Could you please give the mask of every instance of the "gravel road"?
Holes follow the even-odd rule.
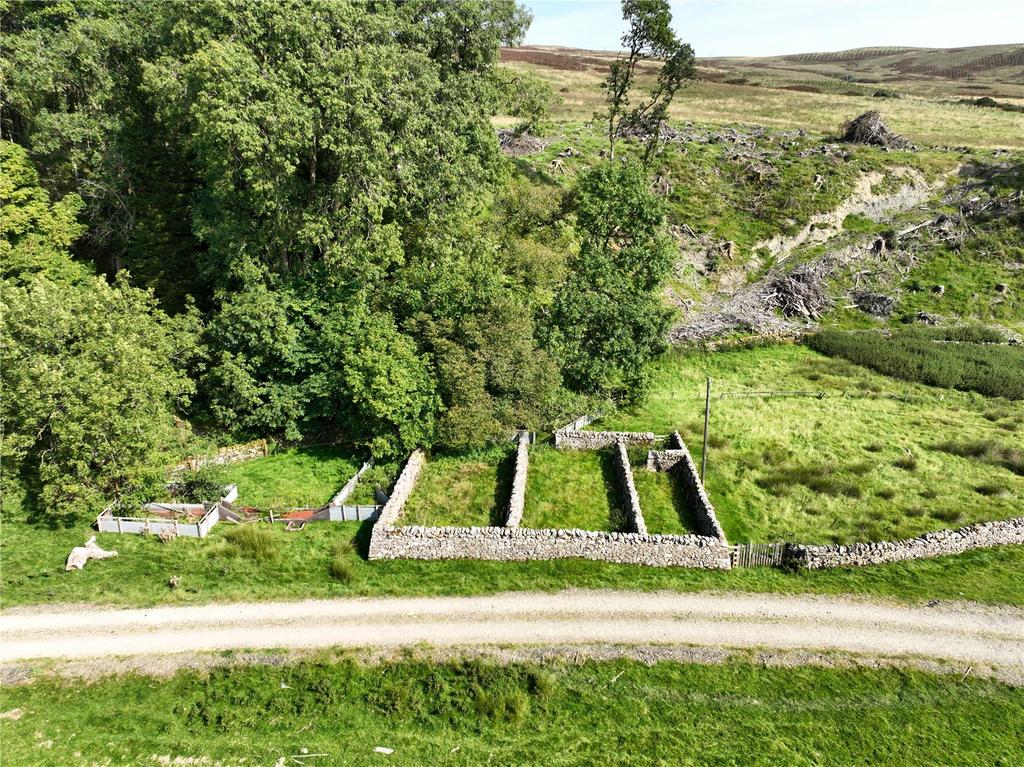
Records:
[[[44,608],[14,609],[0,613],[0,662],[37,658],[77,659],[250,648],[309,648],[333,646],[387,648],[427,643],[439,647],[505,645],[580,645],[606,643],[787,650],[838,651],[863,655],[939,660],[1014,670],[1024,668],[1024,610],[968,604],[906,606],[848,598],[704,593],[687,594],[573,590],[553,594],[511,593],[482,597],[392,598],[225,604],[144,609],[66,608],[54,612]]]

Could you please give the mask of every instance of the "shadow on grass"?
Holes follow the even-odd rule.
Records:
[[[516,458],[516,451],[513,450],[504,456],[497,465],[494,499],[489,518],[489,525],[494,526],[504,526],[508,513],[508,504],[510,499],[515,470]]]
[[[693,499],[687,490],[680,474],[682,470],[678,464],[667,472],[670,482],[673,505],[685,530],[700,534],[693,508]]]
[[[369,547],[374,525],[374,520],[365,520],[360,525],[356,533],[351,542],[354,550],[361,559],[368,560]]]
[[[609,530],[616,532],[628,532],[627,518],[624,510],[625,504],[616,469],[614,452],[609,449],[602,449],[600,455],[602,474],[609,511]]]

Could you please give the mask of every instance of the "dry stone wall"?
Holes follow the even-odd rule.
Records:
[[[619,442],[629,445],[655,445],[656,435],[651,432],[582,431],[568,430],[555,431],[555,447],[561,449],[594,450],[606,447]]]
[[[232,464],[267,456],[269,452],[266,440],[262,440],[221,448],[214,455],[192,457],[175,466],[171,472],[175,473],[188,470],[197,470],[207,466]]]
[[[961,553],[970,549],[983,548],[1012,544],[1024,544],[1024,517],[1005,520],[978,523],[955,530],[944,530],[927,533],[915,538],[889,542],[875,542],[846,545],[815,545],[789,544],[785,558],[787,565],[813,569],[871,565]]]
[[[425,455],[422,450],[416,449],[410,456],[405,466],[396,481],[389,500],[382,509],[375,525],[375,531],[393,527],[409,498],[425,462]],[[371,539],[371,556],[372,554],[373,543]]]
[[[615,452],[615,461],[617,474],[625,504],[627,518],[626,522],[631,532],[647,535],[647,530],[633,476],[627,449],[623,442],[617,442]]]
[[[654,450],[648,451],[646,470],[653,471],[668,472],[685,459],[685,453],[681,450],[673,449],[671,450]]]
[[[666,452],[678,453],[678,460],[671,466],[675,480],[681,484],[698,533],[702,535],[713,536],[724,542],[726,541],[725,533],[720,524],[700,478],[697,468],[688,449],[676,432],[672,439],[678,439],[679,449]]]
[[[658,471],[667,472],[685,458],[684,444],[678,431],[674,431],[668,438],[665,449],[661,450],[649,450],[646,467],[648,471]]]
[[[638,532],[611,532],[570,529],[526,529],[518,527],[522,514],[528,456],[528,438],[521,434],[517,448],[517,462],[509,517],[505,527],[395,527],[426,460],[422,450],[414,451],[396,482],[391,498],[381,511],[371,535],[369,559],[468,559],[510,561],[548,560],[574,558],[652,566],[672,566],[729,570],[731,550],[706,494],[689,450],[676,433],[671,437],[669,450],[652,452],[667,453],[676,460],[671,469],[677,482],[682,482],[700,535],[655,535],[647,534],[624,441],[616,443],[616,462],[629,509]],[[979,523],[955,530],[943,530],[900,541],[834,545],[785,544],[783,566],[816,569],[870,565],[955,554],[972,549],[1008,545],[1024,545],[1024,516],[1007,520]]]
[[[410,558],[431,560],[450,559],[465,559],[511,561],[534,561],[573,558],[652,566],[674,566],[726,570],[731,567],[728,547],[719,539],[701,536],[648,535],[597,531],[514,528],[510,527],[400,527],[381,530],[378,524],[374,531],[370,549],[370,559]]]
[[[521,522],[525,506],[525,497],[529,455],[529,432],[521,431],[518,436],[515,466],[507,516],[505,523],[505,527],[518,527]]]

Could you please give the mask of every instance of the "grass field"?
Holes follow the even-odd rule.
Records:
[[[331,446],[308,447],[279,449],[270,456],[225,467],[223,473],[226,482],[237,484],[239,495],[237,503],[265,510],[293,507],[321,507],[333,497],[358,469],[360,460],[344,449]]]
[[[680,535],[694,533],[686,511],[686,503],[680,488],[668,473],[646,471],[646,452],[641,449],[631,449],[630,456],[634,480],[648,532],[652,534],[673,534]]]
[[[624,521],[611,451],[570,451],[556,450],[552,445],[538,444],[531,449],[524,512],[521,526],[529,528],[576,528],[590,530],[622,530]]]
[[[284,532],[283,526],[265,526],[270,540],[258,556],[229,544],[225,536],[236,527],[221,523],[204,540],[180,538],[165,545],[154,536],[98,534],[98,545],[120,552],[117,558],[91,563],[81,572],[64,572],[64,562],[71,547],[82,544],[93,531],[85,526],[57,531],[7,520],[2,527],[0,586],[4,608],[26,604],[86,602],[119,606],[401,595],[478,595],[520,590],[555,591],[572,587],[691,591],[710,590],[790,593],[863,594],[916,602],[932,599],[962,599],[1024,605],[1024,547],[1006,547],[929,560],[846,570],[789,573],[769,568],[743,569],[727,572],[629,566],[579,560],[522,563],[394,560],[370,561],[363,559],[370,529],[369,523],[312,523],[299,533]],[[339,545],[351,576],[343,582],[332,577],[330,569]],[[178,588],[168,586],[173,575],[181,578]]]
[[[89,684],[48,679],[4,690],[4,707],[24,709],[21,720],[0,722],[6,766],[67,767],[74,765],[232,765],[251,764],[378,765],[590,765],[600,763],[623,765],[1014,765],[1024,753],[1024,692],[996,682],[904,671],[771,668],[735,661],[720,665],[604,661],[497,664],[470,660],[436,663],[413,658],[370,666],[341,655],[282,666],[236,666],[204,672],[181,672],[168,680],[136,676],[106,678]],[[378,746],[394,750],[387,757],[374,751]]]
[[[535,528],[578,528],[594,530],[621,530],[623,525],[620,491],[609,451],[558,451],[545,443],[531,448],[527,485],[527,501],[521,526]],[[465,455],[439,455],[428,460],[406,507],[397,522],[401,525],[446,526],[483,526],[504,524],[514,468],[514,452],[510,445],[501,445],[494,448]],[[646,452],[634,449],[631,453],[635,481],[649,532],[671,534],[692,532],[681,518],[679,509],[686,505],[668,474],[645,471]]]
[[[780,346],[708,353],[669,353],[657,363],[653,390],[643,405],[607,416],[595,426],[666,433],[678,427],[700,461],[704,377],[714,379],[707,487],[730,542],[789,540],[808,542],[844,542],[894,539],[972,522],[1020,515],[1024,479],[1009,466],[984,457],[1024,450],[1024,433],[1013,415],[1020,403],[893,380],[840,359],[831,359],[800,346]],[[947,442],[991,445],[979,456],[951,454],[942,448]],[[757,396],[752,392],[806,392],[816,396]]]
[[[961,95],[909,95],[897,99],[872,98],[872,94],[879,86],[850,85],[844,88],[818,93],[704,79],[679,92],[674,99],[670,112],[672,120],[720,124],[725,123],[758,124],[782,128],[800,128],[814,132],[835,135],[841,124],[868,110],[881,110],[889,127],[921,145],[1024,148],[1024,114],[960,104]],[[553,109],[556,120],[589,121],[603,106],[602,82],[607,73],[607,65],[579,70],[512,60],[507,66],[531,71],[549,82],[562,101]],[[787,78],[776,78],[765,85],[786,85]],[[647,86],[650,75],[638,78],[642,88]],[[1015,91],[1014,104],[1024,93]]]
[[[494,448],[463,456],[438,455],[430,458],[423,469],[408,503],[398,521],[402,525],[447,526],[483,526],[504,524],[514,465],[513,446],[501,445]]]

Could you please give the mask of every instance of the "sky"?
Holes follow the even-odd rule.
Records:
[[[1024,3],[1020,0],[821,0],[671,0],[675,28],[681,39],[692,44],[698,57],[735,55],[758,56],[839,50],[867,46],[953,47],[1024,42]],[[619,0],[518,0],[532,10],[535,19],[526,37],[526,44],[563,46],[605,50],[618,49],[622,26]]]

